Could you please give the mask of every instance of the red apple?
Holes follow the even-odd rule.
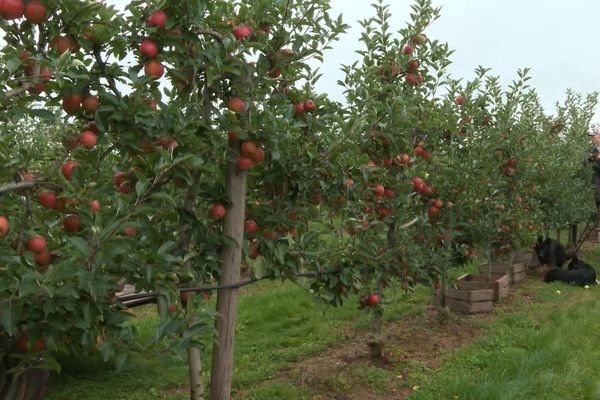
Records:
[[[455,101],[457,105],[462,106],[464,102],[464,100],[462,96],[461,95],[457,95],[459,96],[456,96]]]
[[[423,34],[417,34],[411,38],[411,42],[414,44],[421,45],[425,44],[427,40],[427,37]]]
[[[126,236],[131,236],[135,235],[137,231],[135,227],[127,227],[123,229],[123,234]]]
[[[40,253],[46,250],[46,243],[45,239],[41,236],[37,235],[31,236],[27,244],[27,249],[34,252],[35,253]]]
[[[125,172],[119,171],[121,172],[117,172],[113,175],[112,182],[115,187],[119,187],[123,181],[127,178],[127,174]]]
[[[82,102],[83,109],[88,112],[94,112],[98,109],[99,105],[99,100],[97,96],[92,95],[88,95],[83,97]]]
[[[39,202],[42,207],[51,209],[55,209],[57,204],[57,197],[55,193],[51,191],[44,191],[40,193],[39,192],[38,198]]]
[[[43,67],[40,69],[40,73],[39,76],[42,81],[46,82],[52,79],[53,74],[53,70],[51,68],[47,67]]]
[[[246,220],[244,224],[244,231],[249,234],[253,234],[257,232],[259,227],[258,226],[257,222],[255,220],[249,219],[251,220]]]
[[[66,216],[65,216],[63,220],[63,227],[66,232],[73,233],[79,231],[81,228],[81,220],[78,214],[70,214]]]
[[[395,192],[393,190],[389,189],[385,189],[384,196],[389,199],[390,199],[394,198],[395,194]]]
[[[0,15],[5,19],[9,20],[21,18],[24,14],[25,6],[22,0],[0,0]]]
[[[234,97],[230,98],[227,104],[228,109],[233,112],[237,113],[241,113],[244,112],[245,108],[245,104],[243,100],[237,97]]]
[[[295,104],[294,105],[294,111],[296,115],[300,115],[304,114],[306,110],[305,109],[304,103],[297,103]]]
[[[8,233],[9,229],[9,224],[8,219],[4,216],[0,216],[0,237],[2,237],[6,235]]]
[[[46,17],[46,9],[44,5],[38,0],[32,0],[25,5],[24,12],[25,17],[29,22],[34,24],[38,24],[44,21]]]
[[[94,213],[100,210],[101,206],[100,207],[100,202],[97,200],[92,200],[89,202],[89,206],[92,212]]]
[[[439,214],[440,210],[440,209],[434,206],[430,206],[429,208],[428,206],[428,214],[430,218],[434,218],[435,217]]]
[[[254,163],[258,164],[264,161],[265,157],[265,154],[263,149],[259,147],[258,147],[256,151],[252,156],[251,158],[253,162]]]
[[[27,89],[28,91],[29,92],[35,94],[39,94],[43,92],[46,88],[46,84],[44,83],[37,83]]]
[[[309,100],[311,99],[307,100],[303,103],[304,110],[311,113],[315,111],[316,109],[316,105],[313,100]]]
[[[64,54],[67,50],[71,50],[72,53],[77,51],[79,49],[79,45],[75,39],[71,37],[65,36],[55,36],[50,42],[50,47],[54,49],[58,54]]]
[[[403,48],[403,53],[407,55],[411,55],[413,52],[413,47],[407,44]]]
[[[379,184],[376,184],[374,188],[374,192],[375,196],[379,197],[383,197],[385,193],[385,188],[383,185]]]
[[[77,94],[73,92],[69,92],[63,96],[62,103],[62,108],[67,114],[74,115],[78,113],[81,107],[82,97]]]
[[[124,194],[128,194],[134,192],[135,189],[134,188],[132,184],[128,181],[123,181],[119,186],[118,188],[119,192],[123,193]]]
[[[75,167],[79,167],[81,165],[77,162],[73,161],[66,161],[62,166],[62,172],[65,178],[70,181],[72,178],[72,174],[73,170]]]
[[[180,298],[183,304],[185,305],[186,302],[195,295],[195,293],[190,291],[186,291],[188,292],[181,292],[180,294]]]
[[[281,68],[277,67],[275,67],[268,71],[269,76],[273,78],[278,78],[280,75],[281,77],[282,72]]]
[[[156,110],[157,108],[157,102],[153,99],[142,96],[141,99],[142,103],[143,103],[149,106],[152,110]]]
[[[419,82],[419,80],[418,75],[413,74],[415,73],[410,73],[408,74],[407,74],[405,79],[407,83],[413,85],[417,85]]]
[[[252,159],[246,157],[240,156],[237,160],[236,164],[238,169],[242,171],[244,171],[248,170],[253,167],[253,163]]]
[[[373,294],[369,294],[366,300],[366,304],[369,306],[374,306],[379,304],[380,300],[380,299],[379,295],[375,294],[371,293]]]
[[[410,72],[417,72],[419,65],[419,61],[417,60],[410,60],[407,64],[407,70]]]
[[[172,313],[178,312],[177,311],[179,307],[177,303],[172,303],[168,306],[168,310],[171,314]]]
[[[247,25],[240,25],[233,30],[233,33],[237,40],[241,40],[249,38],[252,34],[252,27]]]
[[[90,131],[85,131],[79,136],[79,141],[83,147],[87,149],[91,149],[95,147],[97,143],[97,135]]]
[[[158,47],[155,43],[155,42],[150,39],[143,39],[140,45],[140,51],[143,56],[150,58],[155,58],[158,53]]]
[[[152,27],[157,27],[162,29],[166,28],[167,16],[162,10],[156,10],[149,16],[147,20],[147,24]]]
[[[257,150],[257,146],[251,141],[244,141],[241,145],[240,150],[240,154],[245,157],[250,158],[254,155]]]
[[[47,250],[43,250],[43,251],[39,253],[35,253],[34,260],[39,266],[46,267],[51,263],[51,255]]]
[[[258,247],[254,244],[255,243],[250,242],[250,256],[248,256],[252,259],[256,259],[260,254]]]
[[[218,220],[223,218],[226,214],[226,210],[225,206],[219,203],[218,203],[214,205],[213,206],[210,211],[210,214],[212,218]]]
[[[410,157],[409,155],[405,153],[401,153],[398,157],[398,162],[401,164],[405,165],[410,163]]]
[[[144,68],[144,72],[146,76],[150,77],[153,79],[158,79],[162,77],[165,71],[165,67],[158,60],[154,59],[153,59],[146,63],[146,64]]]

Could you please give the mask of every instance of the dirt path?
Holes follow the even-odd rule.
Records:
[[[451,313],[446,323],[442,325],[438,322],[436,310],[429,307],[425,313],[402,320],[385,323],[382,334],[385,339],[384,360],[374,360],[369,357],[364,332],[352,330],[348,333],[348,340],[323,353],[305,359],[278,373],[271,381],[294,386],[312,394],[311,400],[403,400],[414,390],[419,388],[414,386],[415,378],[430,373],[441,366],[444,356],[472,342],[484,332],[484,326],[497,318],[496,313],[473,315],[464,315]],[[513,290],[508,301],[498,307],[508,311],[522,306],[533,301],[533,288],[541,283],[536,279],[528,279]],[[235,398],[242,400],[246,398],[243,392]]]

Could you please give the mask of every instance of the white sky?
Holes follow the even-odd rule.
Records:
[[[600,47],[595,43],[600,36],[600,0],[433,0],[434,6],[442,6],[441,17],[425,32],[428,37],[448,42],[451,49],[455,50],[449,70],[455,78],[471,79],[478,64],[492,69],[491,73],[500,76],[502,83],[507,84],[516,77],[516,69],[532,67],[530,85],[537,89],[547,113],[554,112],[554,103],[563,99],[567,87],[581,93],[588,93],[600,89]],[[349,64],[358,58],[354,51],[361,47],[359,42],[360,26],[357,21],[373,14],[370,0],[331,0],[333,15],[343,14],[344,21],[352,27],[325,55],[325,63],[321,69],[323,76],[316,89],[329,94],[335,100],[343,100],[341,88],[337,86],[337,81],[343,77],[338,67],[343,64]],[[391,6],[394,31],[403,27],[408,19],[412,0],[386,0]],[[123,6],[124,0],[107,0],[112,4]],[[600,121],[600,106],[594,121]]]
[[[567,88],[583,93],[600,90],[600,47],[595,43],[600,36],[600,1],[596,0],[433,0],[434,7],[442,6],[441,17],[425,32],[427,36],[447,43],[455,52],[450,59],[454,62],[448,69],[455,78],[471,79],[478,64],[492,69],[491,73],[500,76],[502,83],[506,84],[516,78],[517,68],[532,67],[530,85],[538,91],[547,112],[553,113],[555,101],[561,101]],[[337,65],[350,63],[357,59],[354,52],[360,44],[358,40],[361,28],[355,21],[373,15],[371,0],[331,0],[334,15],[342,14],[346,23],[351,25],[351,29],[326,56],[322,71],[324,75],[318,87],[322,91],[331,94],[334,99],[342,100],[342,93],[336,82],[343,77]],[[411,0],[387,0],[393,16],[392,29],[397,30],[404,27],[409,18]],[[600,106],[596,112],[595,122],[600,120]]]

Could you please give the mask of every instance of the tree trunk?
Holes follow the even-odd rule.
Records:
[[[46,389],[46,385],[48,378],[48,371],[44,370],[31,368],[18,376],[6,373],[7,370],[14,367],[13,363],[8,361],[6,356],[0,364],[0,398],[4,400],[44,400]]]
[[[188,366],[190,389],[190,400],[204,400],[204,384],[202,380],[202,370],[201,353],[199,349],[195,348],[187,348],[188,362]],[[200,172],[194,171],[192,178],[192,183],[189,187],[184,202],[183,207],[188,213],[193,214],[200,183]],[[191,240],[192,238],[191,227],[189,223],[181,223],[179,227],[181,241],[180,246],[183,252],[187,253],[191,251]],[[184,266],[185,269],[189,269],[194,268],[190,259]],[[185,310],[187,316],[190,310],[186,305]]]
[[[578,228],[576,224],[572,224],[574,225],[571,225],[570,230],[569,241],[570,245],[575,246],[577,245],[577,228]]]
[[[194,348],[187,348],[188,360],[188,367],[190,387],[190,400],[204,400],[204,385],[202,379],[202,373],[201,354],[200,349],[194,347]]]
[[[516,255],[516,251],[514,250],[512,250],[509,256],[509,259],[507,275],[509,276],[509,282],[511,282],[511,285],[514,281],[514,276],[513,263],[515,259]]]
[[[217,303],[217,311],[219,315],[216,320],[216,328],[218,336],[213,347],[210,392],[210,400],[230,400],[230,396],[232,380],[234,340],[238,289],[223,289],[218,292]],[[224,224],[224,234],[232,240],[232,244],[223,246],[221,253],[221,273],[220,286],[235,284],[239,283],[242,254],[244,217],[246,190],[246,173],[238,171],[235,162],[229,162],[227,170],[227,183],[226,194],[231,206],[227,211]],[[229,148],[237,153],[239,141],[232,141]]]

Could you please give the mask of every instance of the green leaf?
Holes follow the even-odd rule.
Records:
[[[16,333],[16,321],[15,317],[16,315],[15,310],[13,306],[13,302],[8,301],[3,302],[1,307],[2,313],[0,321],[4,329],[8,334],[12,336]]]
[[[116,361],[116,367],[117,371],[121,371],[125,366],[128,362],[130,357],[128,353],[122,353],[118,355]]]
[[[42,109],[32,109],[28,111],[28,112],[30,116],[50,120],[54,120],[56,117],[54,113],[48,110]]]
[[[82,238],[76,236],[72,236],[68,238],[73,244],[76,248],[80,252],[86,257],[90,255],[91,250],[88,243]]]
[[[175,201],[168,193],[162,192],[156,192],[149,196],[150,198],[167,202],[174,206],[176,206],[176,202]]]
[[[11,74],[17,70],[20,66],[21,65],[21,61],[17,58],[10,58],[6,63],[6,67],[9,73]]]

